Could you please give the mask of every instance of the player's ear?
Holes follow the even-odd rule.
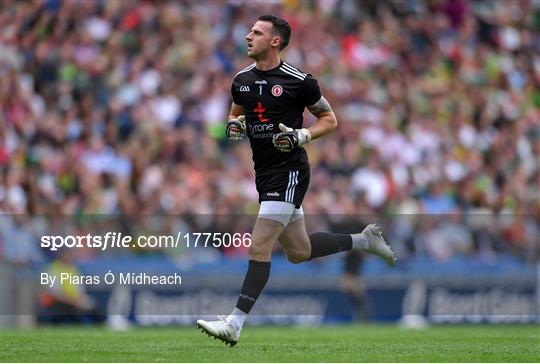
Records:
[[[281,40],[282,39],[278,36],[274,36],[271,41],[271,45],[275,47],[278,47],[279,48]]]

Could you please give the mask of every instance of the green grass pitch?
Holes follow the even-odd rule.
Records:
[[[245,327],[239,344],[232,348],[219,341],[210,338],[193,328],[182,327],[174,328],[138,328],[125,332],[112,332],[100,327],[66,327],[52,328],[46,327],[30,330],[2,330],[0,334],[0,361],[5,362],[538,362],[540,358],[540,327],[535,325],[519,326],[436,326],[421,330],[405,330],[389,325],[359,325],[355,326],[331,326],[315,328],[275,327]]]

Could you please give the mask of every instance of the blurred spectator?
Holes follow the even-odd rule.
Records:
[[[71,249],[63,249],[58,252],[58,257],[51,262],[44,272],[48,273],[49,277],[55,277],[57,281],[52,285],[47,285],[43,286],[40,294],[41,314],[47,321],[51,323],[80,322],[85,320],[91,322],[96,319],[97,312],[95,300],[86,293],[86,283],[83,278],[81,282],[82,275],[76,266],[73,258]],[[63,276],[69,277],[61,281]]]
[[[20,327],[30,327],[35,325],[37,308],[35,304],[38,294],[37,284],[35,277],[37,270],[37,265],[42,259],[38,243],[38,239],[32,228],[32,220],[23,214],[15,214],[11,215],[1,215],[0,243],[1,289],[1,311],[2,321],[8,320],[2,324],[7,326],[13,323],[9,321],[14,320],[14,324]]]

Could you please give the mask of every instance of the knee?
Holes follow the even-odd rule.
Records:
[[[298,264],[306,261],[309,260],[309,252],[301,251],[295,251],[297,252],[288,253],[287,256],[288,261],[294,264]]]
[[[262,261],[268,261],[271,256],[271,251],[264,246],[258,244],[254,245],[252,244],[249,248],[249,258],[253,260]]]

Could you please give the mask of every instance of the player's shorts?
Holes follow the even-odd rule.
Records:
[[[309,185],[310,175],[310,169],[308,168],[290,171],[278,172],[272,174],[260,176],[256,176],[256,187],[259,194],[259,204],[263,201],[279,201],[292,203],[296,208],[300,208]]]

